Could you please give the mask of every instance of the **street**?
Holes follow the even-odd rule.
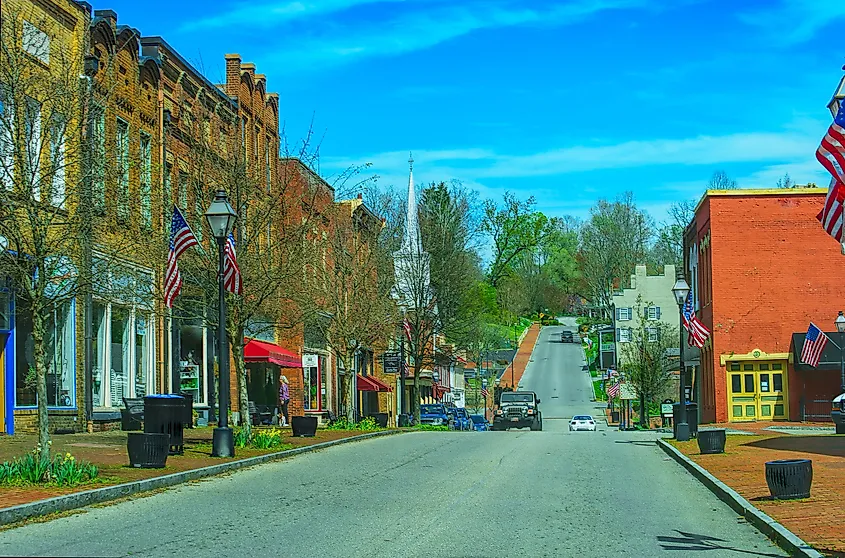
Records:
[[[218,556],[421,556],[428,557],[451,556],[787,556],[654,446],[654,433],[618,432],[599,422],[599,431],[569,433],[566,420],[574,414],[601,415],[600,405],[590,402],[591,389],[579,345],[559,343],[561,327],[545,327],[520,385],[538,393],[544,418],[544,432],[517,431],[485,433],[423,432],[391,436],[332,448],[137,499],[0,533],[0,555],[101,556],[179,556],[183,558]]]

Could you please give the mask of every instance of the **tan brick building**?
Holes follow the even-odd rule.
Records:
[[[799,362],[804,336],[811,321],[827,332],[835,331],[833,322],[839,310],[845,309],[845,295],[841,287],[845,271],[845,260],[836,241],[829,237],[815,218],[824,203],[826,189],[801,187],[792,189],[736,190],[708,190],[697,206],[694,218],[685,233],[685,265],[698,317],[713,334],[701,352],[685,347],[685,361],[694,381],[693,390],[702,423],[759,420],[829,420],[830,400],[839,393],[840,376],[838,350],[828,347],[817,370]],[[838,343],[838,333],[829,335]]]

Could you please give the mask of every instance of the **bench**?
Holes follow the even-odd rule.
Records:
[[[266,424],[271,424],[273,415],[272,409],[265,405],[258,406],[252,401],[248,401],[248,407],[251,424],[256,426]]]
[[[137,431],[142,430],[142,423],[144,419],[144,398],[131,398],[123,397],[124,406],[121,410],[121,429],[124,431]]]

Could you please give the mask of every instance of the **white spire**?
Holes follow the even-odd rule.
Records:
[[[403,242],[403,249],[409,254],[419,254],[422,250],[418,218],[418,209],[415,194],[415,188],[413,176],[413,164],[414,160],[411,153],[409,156],[409,178],[408,193],[407,212]]]

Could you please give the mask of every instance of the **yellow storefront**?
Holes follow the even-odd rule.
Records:
[[[728,418],[730,422],[788,420],[788,364],[791,357],[791,353],[776,353],[768,354],[756,349],[747,354],[720,355],[727,374],[726,385]]]

